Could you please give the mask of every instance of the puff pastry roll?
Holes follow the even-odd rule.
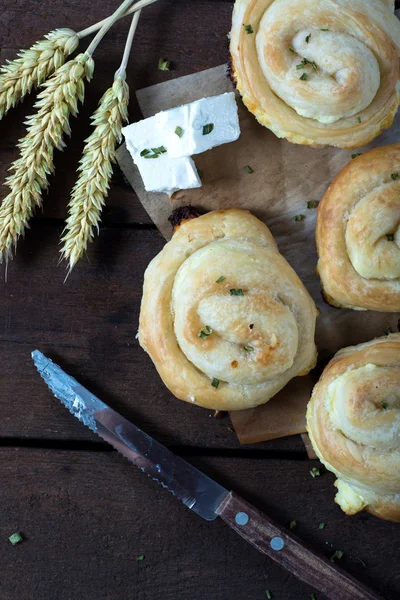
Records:
[[[307,427],[314,450],[327,469],[335,473],[337,492],[335,500],[346,514],[352,515],[364,509],[381,518],[400,522],[400,332],[356,346],[340,350],[327,366],[313,392],[307,411]]]
[[[326,192],[318,208],[316,232],[316,241],[319,258],[317,270],[320,276],[325,300],[335,306],[360,310],[366,309],[384,312],[400,312],[400,143],[374,149],[351,161],[338,175]]]
[[[294,143],[316,146],[327,145],[345,148],[355,148],[366,144],[392,123],[399,104],[399,70],[400,24],[393,12],[393,2],[386,0],[235,0],[230,45],[233,77],[247,107],[256,117],[261,124],[269,128],[279,137],[283,137]]]
[[[139,330],[139,343],[148,352],[165,384],[178,399],[212,409],[233,410],[253,407],[266,402],[297,375],[305,375],[315,365],[316,353],[314,338],[317,309],[312,299],[296,274],[279,252],[275,241],[266,225],[244,210],[233,209],[216,211],[184,222],[159,254],[153,259],[145,273]]]

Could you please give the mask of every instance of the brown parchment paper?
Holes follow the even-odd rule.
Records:
[[[292,144],[278,138],[271,132],[260,125],[244,106],[238,96],[241,136],[237,141],[193,157],[201,173],[203,188],[176,192],[170,200],[166,194],[146,193],[140,175],[125,147],[118,150],[118,162],[148,213],[166,239],[170,239],[172,232],[168,219],[172,209],[189,204],[203,211],[234,207],[248,209],[267,224],[277,241],[280,251],[299,275],[321,311],[317,324],[316,339],[319,351],[326,357],[342,347],[359,343],[381,335],[390,327],[395,331],[400,314],[351,311],[333,308],[322,302],[320,283],[315,271],[317,259],[314,240],[316,209],[307,209],[307,200],[320,200],[332,179],[351,158],[352,154],[367,149],[348,151],[331,148],[316,149]],[[281,392],[265,405],[252,409],[229,413],[241,444],[253,443],[305,432],[305,410],[314,382],[310,376],[295,378]],[[148,117],[160,111],[204,97],[232,91],[232,84],[226,75],[228,66],[222,65],[212,69],[163,83],[138,91],[137,96],[144,117]],[[369,147],[395,142],[400,140],[400,119],[398,115],[392,128],[381,135]],[[254,171],[250,176],[243,169],[248,164]],[[304,221],[295,221],[294,217],[300,214],[305,216]]]

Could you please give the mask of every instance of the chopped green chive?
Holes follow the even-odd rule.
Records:
[[[162,154],[167,152],[166,148],[163,146],[159,146],[161,147],[152,148],[151,150],[156,154]]]
[[[233,296],[244,296],[244,293],[242,289],[230,289],[230,295]]]
[[[140,152],[140,156],[143,157],[147,156],[146,155],[150,154],[150,150],[148,149],[144,149]]]
[[[216,283],[222,283],[226,278],[224,276],[220,276],[216,281]]]
[[[296,69],[299,70],[305,68],[305,64],[303,63],[298,64],[296,65]]]
[[[212,329],[212,328],[207,325],[205,327],[200,330],[197,334],[197,337],[199,337],[203,339],[207,339],[211,334],[213,330]]]
[[[12,545],[16,545],[23,541],[23,538],[20,532],[15,532],[17,533],[14,533],[8,538]]]
[[[313,600],[317,600],[317,599],[314,593],[310,595],[310,599]]]
[[[174,133],[180,138],[182,138],[183,134],[183,129],[179,126],[178,125],[175,129]]]
[[[141,555],[137,556],[137,561],[143,561],[145,557],[144,555]]]
[[[361,124],[361,118],[359,115],[357,119],[359,121],[357,122]]]
[[[254,33],[252,26],[249,24],[245,25],[243,25],[245,30],[247,34],[251,34]]]
[[[313,200],[309,201],[307,201],[307,209],[313,209],[318,207],[319,201]]]
[[[315,71],[317,71],[318,67],[316,63],[313,61],[311,62],[312,68]]]
[[[305,41],[308,45],[309,42],[311,37],[311,32],[307,37],[306,35]]]
[[[243,168],[243,170],[248,174],[252,174],[254,172],[252,168],[248,165]]]
[[[390,327],[384,331],[384,334],[388,336],[389,334],[393,333],[392,329]]]
[[[305,215],[296,215],[294,218],[295,221],[303,221],[305,217],[303,216]]]
[[[272,595],[270,591],[271,590],[266,590],[266,592],[265,592],[267,600],[272,600]]]
[[[330,558],[331,561],[334,562],[338,559],[341,559],[343,557],[344,553],[343,551],[338,550],[334,552],[334,553]]]
[[[322,28],[319,30],[324,31],[331,31],[327,28]]]
[[[355,153],[351,155],[351,158],[354,159],[361,155],[361,153]]]
[[[381,404],[383,409],[386,410],[388,408],[389,404],[386,402],[382,402]]]
[[[140,152],[140,156],[144,157],[146,159],[153,159],[158,158],[160,154],[163,154],[167,152],[166,148],[163,146],[162,146],[155,148],[151,148],[151,152],[149,149],[145,149]],[[153,154],[150,153],[152,152]]]
[[[202,134],[205,135],[207,135],[211,133],[214,129],[214,125],[215,124],[211,123],[203,126]]]
[[[321,530],[325,528],[325,524],[326,523],[322,522],[320,523],[319,524],[319,529]]]
[[[314,467],[313,467],[310,472],[310,474],[311,474],[313,478],[321,476],[320,475],[320,470],[318,468]]]
[[[394,234],[386,234],[386,237],[388,241],[394,241]]]
[[[160,58],[158,64],[158,70],[166,71],[170,70],[170,61]]]
[[[255,349],[251,346],[249,345],[245,345],[247,346],[244,346],[244,350],[248,352],[253,352],[254,350]]]
[[[211,385],[215,388],[217,389],[219,385],[219,380],[217,378],[213,378],[212,381]]]
[[[297,526],[297,522],[294,520],[293,519],[290,523],[289,528],[290,526],[290,530],[294,530]]]
[[[289,47],[289,51],[293,53],[296,53],[294,49],[291,47]]]
[[[299,79],[304,81],[308,80],[308,75],[307,73],[303,73]]]
[[[392,173],[391,176],[392,179],[395,180],[399,179],[400,176],[398,172],[394,172],[396,173]]]

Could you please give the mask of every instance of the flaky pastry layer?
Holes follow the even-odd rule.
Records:
[[[296,376],[305,374],[315,365],[316,355],[314,336],[317,310],[312,299],[296,274],[279,252],[275,241],[267,227],[247,211],[232,209],[211,212],[183,223],[146,270],[140,316],[139,341],[152,359],[163,381],[177,398],[205,407],[222,410],[235,410],[253,407],[266,402]]]

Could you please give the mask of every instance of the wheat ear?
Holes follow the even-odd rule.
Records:
[[[41,191],[48,188],[48,175],[54,172],[53,156],[55,148],[62,149],[65,145],[63,139],[64,133],[70,135],[69,116],[78,114],[78,101],[82,102],[84,98],[84,79],[91,80],[94,68],[94,62],[90,55],[85,53],[61,66],[49,80],[45,82],[36,102],[37,113],[27,119],[27,134],[19,143],[20,157],[11,165],[12,174],[7,178],[6,183],[10,190],[0,207],[0,261],[12,258],[12,251],[16,246],[18,238],[23,234],[35,207],[40,206],[42,202]]]
[[[42,84],[54,71],[64,64],[66,58],[77,48],[80,36],[70,29],[57,29],[47,34],[42,40],[35,43],[31,48],[21,51],[16,59],[9,61],[0,68],[0,119],[38,85]]]
[[[107,196],[113,169],[111,164],[115,162],[116,148],[122,137],[122,126],[128,119],[127,109],[129,100],[129,89],[125,79],[126,67],[132,42],[140,14],[138,10],[133,18],[120,68],[116,73],[112,87],[108,89],[101,99],[98,108],[92,116],[92,123],[95,128],[86,142],[78,169],[79,177],[72,191],[69,206],[69,212],[66,222],[66,227],[61,241],[63,245],[60,258],[68,261],[68,275],[85,253],[88,243],[92,241],[96,230],[98,234],[102,210]]]

